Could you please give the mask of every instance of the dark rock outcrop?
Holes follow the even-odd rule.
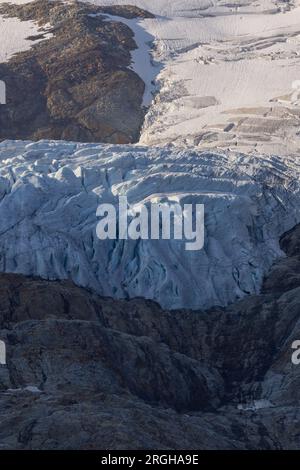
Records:
[[[37,0],[31,3],[23,5],[1,4],[0,13],[12,17],[17,17],[23,21],[32,20],[52,34],[51,38],[34,43],[41,35],[29,38],[34,42],[30,50],[18,53],[6,63],[0,64],[0,78],[5,81],[7,89],[7,105],[0,108],[0,140],[9,139],[39,140],[44,138],[94,142],[128,143],[137,141],[144,116],[144,110],[142,104],[145,85],[138,75],[129,68],[131,63],[131,51],[137,48],[133,32],[125,24],[110,20],[100,13],[114,14],[128,18],[139,17],[152,17],[150,13],[132,6],[98,7],[80,2],[64,3],[59,1]]]
[[[183,449],[299,449],[300,366],[292,365],[292,341],[300,339],[300,280],[297,276],[300,251],[300,225],[282,237],[281,245],[288,255],[274,266],[265,282],[262,295],[251,296],[225,309],[212,309],[206,312],[184,311],[164,311],[155,303],[141,299],[120,301],[100,297],[68,282],[52,282],[3,273],[0,277],[0,337],[7,344],[7,366],[0,366],[0,436],[2,448],[35,449]]]

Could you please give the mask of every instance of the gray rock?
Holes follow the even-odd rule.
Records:
[[[11,274],[1,274],[0,279],[0,336],[7,344],[7,366],[0,366],[0,440],[4,449],[293,449],[299,449],[299,431],[300,367],[291,363],[291,343],[300,337],[300,283],[296,287],[294,278],[277,290],[279,274],[285,275],[288,261],[293,269],[293,259],[299,254],[299,226],[281,238],[281,246],[289,256],[272,268],[261,295],[251,296],[226,308],[198,312],[186,310],[164,311],[154,302],[141,299],[126,301],[100,297],[69,282],[52,282]]]

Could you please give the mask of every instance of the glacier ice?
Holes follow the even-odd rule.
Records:
[[[296,158],[246,155],[238,153],[203,153],[196,149],[182,149],[171,146],[149,148],[135,145],[124,146],[46,141],[35,142],[5,141],[0,144],[0,271],[19,273],[51,279],[71,279],[77,284],[91,289],[102,295],[118,298],[143,297],[157,301],[165,308],[207,308],[213,305],[225,305],[247,294],[258,292],[264,275],[276,258],[283,255],[279,246],[279,236],[300,221],[299,163]],[[205,245],[202,251],[186,252],[184,242],[176,240],[99,240],[96,235],[96,210],[99,204],[110,202],[117,204],[119,195],[127,195],[130,204],[136,204],[152,198],[167,200],[175,197],[182,203],[191,202],[205,204]]]

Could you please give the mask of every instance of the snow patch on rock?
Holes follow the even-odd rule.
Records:
[[[30,49],[32,45],[42,40],[48,39],[53,35],[44,28],[40,28],[34,21],[21,21],[17,18],[7,18],[0,14],[0,63],[6,62],[15,54]],[[31,37],[38,36],[43,35],[43,38],[31,40],[27,38]],[[0,2],[0,4],[6,2]]]
[[[145,23],[141,18],[127,19],[126,18],[114,15],[104,14],[111,21],[121,22],[125,24],[133,31],[137,49],[132,51],[132,63],[131,68],[143,81],[145,85],[145,90],[143,100],[143,106],[147,107],[151,104],[155,90],[155,79],[159,72],[161,67],[152,60],[151,48],[155,38],[145,29]]]
[[[262,400],[255,400],[251,403],[241,404],[240,403],[237,407],[238,410],[245,411],[251,411],[255,412],[261,410],[274,407],[274,406],[270,401],[265,399],[260,399]]]

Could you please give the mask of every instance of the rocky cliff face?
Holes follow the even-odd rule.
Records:
[[[132,6],[114,7],[98,7],[78,2],[66,3],[58,1],[37,0],[31,3],[23,5],[1,4],[0,13],[12,17],[17,17],[23,21],[33,20],[47,31],[52,33],[52,37],[35,44],[35,40],[41,39],[40,35],[29,38],[33,44],[30,50],[18,53],[6,63],[0,64],[0,77],[7,85],[7,105],[0,108],[0,139],[27,139],[36,140],[46,138],[93,142],[129,143],[137,141],[144,116],[142,105],[145,84],[131,68],[131,51],[137,48],[133,32],[123,23],[108,20],[102,13],[114,14],[128,18],[139,17],[151,17],[150,13]]]
[[[0,279],[0,336],[7,344],[7,366],[0,367],[0,435],[2,448],[39,449],[71,448],[93,449],[183,449],[299,449],[299,419],[300,367],[291,364],[292,342],[300,338],[300,287],[299,268],[300,225],[282,237],[281,246],[289,256],[274,265],[265,281],[262,294],[249,297],[225,309],[212,309],[208,311],[164,311],[155,303],[143,300],[120,301],[99,297],[68,282],[49,282],[17,275],[3,274]]]

